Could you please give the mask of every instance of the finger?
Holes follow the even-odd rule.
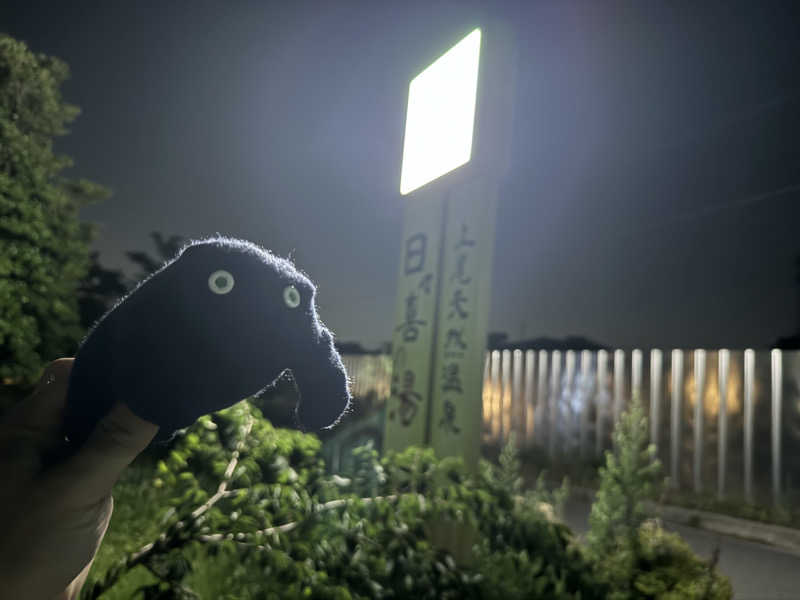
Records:
[[[73,581],[69,585],[64,591],[63,593],[53,600],[73,600],[79,597],[80,592],[84,585],[95,559],[93,557]]]
[[[0,424],[0,459],[9,468],[13,467],[15,476],[19,482],[26,481],[40,471],[44,454],[56,449],[62,445],[61,425],[65,404],[69,376],[74,362],[72,358],[63,358],[52,362],[45,368],[44,373],[31,395],[14,405],[8,412]]]
[[[109,525],[113,513],[114,503],[112,495],[108,494],[89,512],[90,516],[87,522],[91,528],[91,534],[85,538],[85,545],[82,549],[83,555],[89,560],[70,585],[68,589],[73,588],[79,593],[88,574],[99,550]],[[77,594],[69,598],[78,598]]]
[[[95,502],[109,493],[122,472],[149,443],[158,431],[157,426],[136,416],[125,404],[118,402],[105,417],[99,420],[92,433],[83,446],[72,456],[43,474],[43,486],[52,493],[61,494],[62,499],[69,503],[83,504]]]
[[[70,373],[74,362],[74,358],[61,358],[50,363],[45,369],[43,374],[31,395],[14,406],[8,413],[5,424],[27,432],[42,434],[47,438],[59,434],[63,419]]]

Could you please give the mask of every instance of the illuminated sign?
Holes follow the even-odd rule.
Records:
[[[476,101],[481,38],[481,29],[474,30],[424,70],[410,82],[400,186],[400,192],[404,195],[413,191],[468,162],[471,158]]]

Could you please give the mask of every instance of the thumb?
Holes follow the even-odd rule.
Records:
[[[4,424],[14,427],[19,430],[37,434],[45,438],[57,437],[62,425],[64,407],[70,374],[74,362],[74,358],[61,358],[48,364],[41,378],[30,395],[10,408],[3,419]]]
[[[124,403],[118,402],[105,417],[99,420],[91,435],[75,454],[46,472],[44,485],[60,495],[64,501],[78,505],[96,502],[107,496],[123,471],[149,443],[158,431],[157,426],[136,416]]]

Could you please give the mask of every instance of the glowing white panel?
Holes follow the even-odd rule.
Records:
[[[468,162],[471,156],[481,38],[481,29],[475,29],[412,80],[410,84],[400,185],[401,194],[406,194]]]

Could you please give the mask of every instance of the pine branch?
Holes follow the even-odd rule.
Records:
[[[233,474],[238,463],[240,453],[243,448],[252,428],[254,421],[253,416],[249,414],[242,438],[238,443],[226,468],[216,493],[205,503],[196,509],[191,513],[190,518],[195,522],[217,502],[225,496]]]
[[[122,575],[139,565],[147,566],[153,557],[159,554],[165,553],[190,542],[195,538],[191,535],[186,535],[184,530],[193,531],[200,517],[213,507],[218,501],[229,494],[227,488],[231,481],[234,472],[239,461],[240,454],[252,429],[254,418],[250,414],[243,430],[243,434],[232,454],[216,493],[203,504],[190,513],[188,520],[190,526],[183,520],[177,521],[158,537],[156,541],[145,545],[136,552],[127,557],[123,563],[109,570],[102,581],[93,585],[90,591],[85,597],[94,600],[114,586]]]
[[[313,514],[327,510],[338,508],[344,506],[357,500],[367,503],[380,500],[393,501],[397,500],[401,496],[420,495],[409,493],[408,494],[368,497],[355,499],[349,498],[332,500],[323,504],[318,504]],[[249,536],[263,536],[288,532],[300,525],[303,521],[299,521],[291,522],[245,534],[243,533],[236,535]],[[205,542],[219,542],[225,540],[234,540],[233,534],[228,534],[216,533],[214,534],[206,534],[198,536],[198,539]],[[244,544],[247,545],[255,545],[253,544]]]

